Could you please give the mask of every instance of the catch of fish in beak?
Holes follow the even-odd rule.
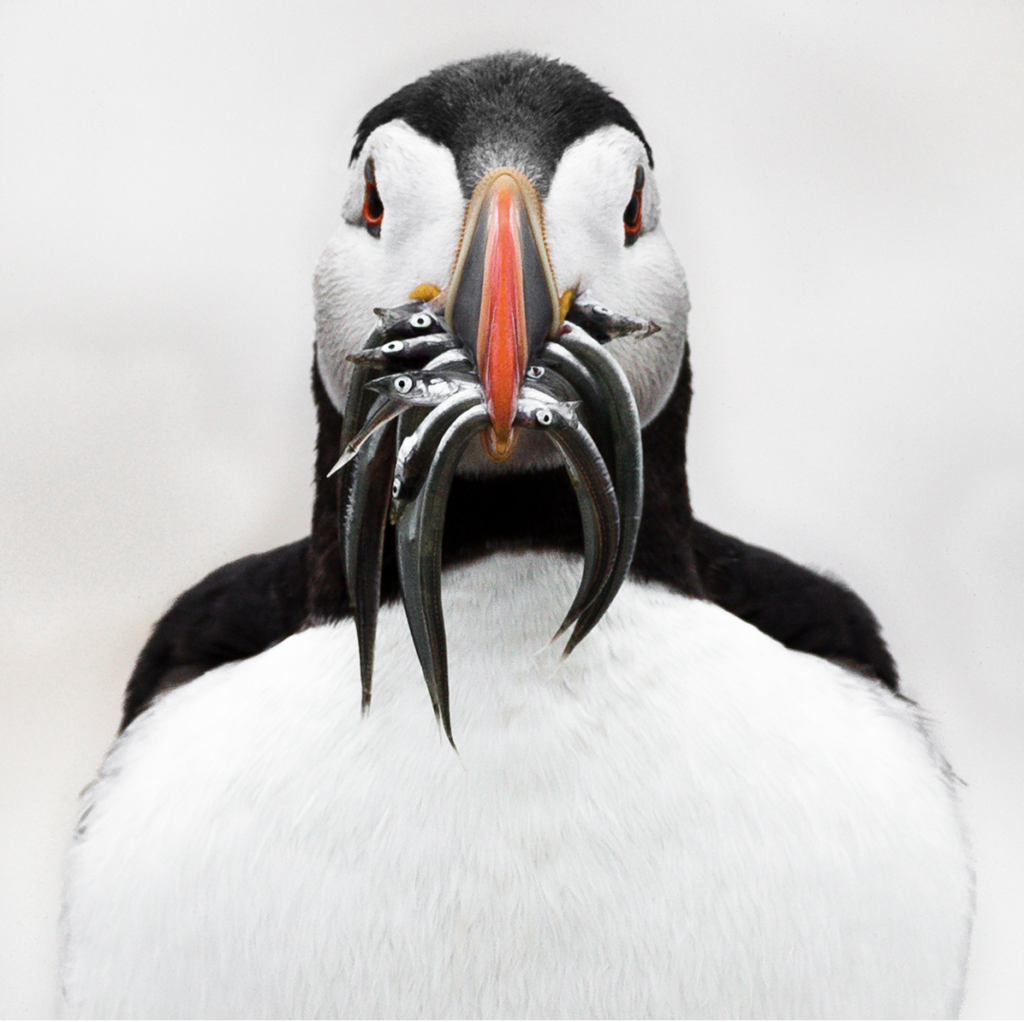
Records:
[[[449,708],[447,655],[441,596],[441,559],[446,507],[453,480],[467,444],[493,427],[477,367],[444,317],[444,294],[429,301],[415,300],[393,309],[376,311],[380,320],[361,350],[347,357],[355,366],[343,419],[340,459],[331,472],[342,472],[344,568],[359,643],[363,711],[369,708],[386,524],[394,524],[400,587],[410,629],[437,719],[453,746]],[[639,415],[626,375],[602,344],[622,336],[646,337],[659,328],[648,321],[616,315],[584,292],[576,295],[556,336],[540,344],[527,366],[517,400],[513,426],[543,433],[558,451],[568,471],[578,502],[583,532],[584,568],[578,592],[554,638],[573,628],[562,656],[567,656],[599,621],[625,580],[635,549],[643,502],[643,473]]]
[[[359,642],[364,713],[370,700],[386,522],[394,524],[399,581],[408,622],[436,716],[451,742],[447,656],[440,583],[443,532],[448,498],[458,466],[469,443],[478,436],[489,459],[500,464],[512,455],[522,428],[545,434],[560,455],[574,485],[582,520],[584,567],[580,588],[555,638],[573,626],[563,654],[567,655],[594,627],[620,588],[634,555],[642,504],[642,458],[638,412],[626,375],[600,343],[625,334],[649,335],[656,327],[644,320],[616,315],[585,293],[558,292],[546,242],[543,203],[530,179],[518,169],[502,166],[482,176],[467,204],[460,243],[446,291],[425,284],[413,292],[411,303],[378,312],[379,322],[361,351],[348,357],[355,364],[343,417],[339,470],[344,501],[344,567]]]

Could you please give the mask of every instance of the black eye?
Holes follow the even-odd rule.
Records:
[[[373,161],[369,160],[365,164],[364,171],[365,187],[363,209],[363,220],[368,232],[375,238],[379,238],[384,212],[384,207],[375,183],[375,175]]]
[[[632,196],[624,211],[623,218],[626,246],[634,243],[639,235],[642,227],[643,213],[642,203],[645,175],[643,167],[637,167]]]

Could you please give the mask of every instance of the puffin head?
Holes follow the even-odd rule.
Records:
[[[317,365],[331,402],[342,413],[353,367],[345,358],[362,346],[376,324],[375,308],[398,306],[424,284],[446,291],[455,283],[446,311],[468,335],[478,318],[483,285],[470,254],[490,237],[500,245],[499,209],[503,195],[530,228],[517,259],[526,307],[526,344],[548,333],[564,293],[587,291],[617,313],[656,323],[661,329],[639,342],[633,337],[614,339],[608,346],[627,374],[643,425],[665,407],[683,360],[689,302],[684,272],[660,223],[660,203],[651,150],[640,128],[623,104],[573,66],[523,53],[509,53],[446,66],[396,92],[363,117],[351,156],[342,214],[343,220],[324,252],[315,275]],[[555,464],[547,444],[534,443],[507,467],[514,470],[537,458]],[[503,288],[488,291],[492,304],[511,298],[520,280],[505,275]],[[489,471],[495,462],[478,456],[474,445],[463,471]],[[500,358],[499,339],[489,338],[492,358]]]
[[[583,549],[586,561],[580,593],[562,627],[576,623],[568,650],[597,622],[629,569],[644,529],[643,498],[672,506],[688,527],[683,441],[689,397],[686,330],[689,301],[684,273],[662,228],[652,153],[642,131],[623,104],[573,66],[523,53],[506,53],[445,66],[395,93],[364,116],[352,150],[340,224],[317,266],[314,386],[320,424],[309,609],[316,619],[339,617],[347,601],[356,618],[363,662],[364,706],[368,705],[377,602],[393,593],[392,557],[435,710],[450,735],[439,587],[442,546],[447,560],[477,543],[523,542]],[[675,402],[669,446],[652,459],[647,429]],[[538,486],[552,487],[546,521],[524,504],[525,523],[510,525],[519,497],[529,505]],[[423,478],[413,497],[403,493],[416,463]],[[459,507],[473,503],[477,525],[467,529]],[[503,504],[490,519],[485,506],[493,494]],[[574,489],[580,507],[567,516]]]

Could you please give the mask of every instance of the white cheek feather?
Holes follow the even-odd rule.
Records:
[[[531,553],[498,555],[445,573],[453,719],[459,755],[440,740],[400,604],[381,608],[373,710],[360,719],[357,647],[351,621],[300,632],[257,657],[222,667],[164,697],[120,738],[84,799],[83,825],[69,857],[63,976],[70,1011],[88,1017],[946,1017],[959,1006],[971,908],[970,867],[948,773],[913,707],[871,682],[815,657],[789,651],[716,606],[629,581],[592,635],[565,663],[544,648],[579,579],[579,559]]]
[[[545,222],[550,253],[561,288],[578,285],[588,288],[614,311],[653,320],[663,329],[640,342],[626,337],[608,345],[627,372],[643,423],[653,420],[671,394],[682,360],[689,304],[685,274],[658,222],[659,203],[655,184],[642,143],[635,135],[618,126],[607,126],[569,146],[560,161],[545,204]],[[644,228],[636,243],[628,247],[624,244],[623,213],[631,195],[636,167],[645,166]]]
[[[351,371],[345,356],[363,345],[375,323],[373,307],[399,305],[419,283],[446,284],[460,234],[465,203],[451,152],[418,134],[403,121],[393,121],[373,132],[352,168],[344,206],[344,219],[318,263],[314,284],[317,312],[316,357],[332,403],[342,409]],[[684,272],[658,223],[658,193],[649,167],[644,193],[644,229],[634,246],[623,244],[622,213],[629,198],[637,165],[647,166],[646,152],[636,136],[618,126],[602,128],[566,149],[544,206],[548,244],[560,288],[581,284],[616,311],[655,320],[663,329],[642,341],[623,338],[608,346],[623,366],[633,388],[642,422],[652,421],[672,392],[682,358],[689,302]],[[379,240],[362,227],[363,165],[368,158],[374,159],[376,182],[385,210]],[[539,463],[551,460],[545,449],[521,455]]]
[[[461,230],[464,202],[451,152],[417,133],[403,121],[392,121],[372,133],[352,169],[343,210],[345,221],[332,237],[317,266],[313,285],[317,312],[316,359],[329,396],[337,408],[343,408],[352,366],[345,357],[362,346],[376,322],[372,309],[398,305],[408,300],[409,292],[422,283],[444,284],[449,274]],[[376,182],[385,209],[380,238],[374,238],[362,227],[363,169],[366,159],[373,158]]]

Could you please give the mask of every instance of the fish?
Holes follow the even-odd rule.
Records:
[[[568,656],[599,620],[619,590],[632,562],[639,530],[643,503],[643,458],[639,415],[629,383],[620,365],[601,345],[578,326],[566,324],[559,335],[558,343],[579,360],[591,373],[604,393],[605,400],[599,403],[610,415],[615,466],[613,479],[620,510],[620,540],[613,571],[600,596],[580,613],[562,656]]]
[[[388,341],[412,338],[437,333],[452,334],[443,316],[443,303],[438,304],[436,300],[426,301],[416,299],[392,308],[375,308],[374,312],[379,318],[379,329],[384,340]]]
[[[429,373],[435,372],[450,383],[454,390],[471,385],[475,378],[469,358],[463,351],[446,350],[426,364],[422,372],[391,375],[364,384],[370,389],[384,391],[368,412],[362,429],[346,444],[338,461],[328,473],[328,477],[347,464],[370,435],[399,414],[411,404],[429,405],[445,399],[443,387],[431,378]],[[405,393],[405,378],[415,379],[414,385]]]
[[[392,310],[376,310],[381,319],[362,350],[349,358],[356,365],[342,427],[342,455],[332,472],[343,469],[341,486],[347,498],[344,531],[345,572],[358,635],[364,713],[370,703],[384,536],[388,518],[394,524],[398,571],[405,612],[438,724],[453,747],[446,641],[441,596],[441,554],[448,497],[461,457],[471,439],[489,428],[490,418],[474,362],[429,303],[413,302]],[[629,384],[619,364],[602,346],[602,341],[627,334],[647,336],[658,327],[648,322],[615,315],[583,291],[557,337],[543,344],[525,373],[514,425],[543,432],[559,453],[572,481],[580,511],[584,543],[584,566],[578,591],[554,638],[573,628],[562,655],[566,658],[602,617],[624,581],[635,551],[643,499],[643,461],[639,417]]]
[[[356,456],[362,446],[376,431],[401,414],[409,406],[406,401],[380,395],[370,408],[362,429],[346,444],[339,459],[327,474],[329,477],[340,470]]]
[[[359,652],[362,693],[362,713],[367,713],[370,705],[376,633],[379,607],[385,526],[387,522],[390,487],[395,461],[395,423],[389,423],[386,428],[374,434],[359,451],[354,468],[344,524],[344,564],[350,604],[355,622]]]
[[[548,400],[539,400],[528,392],[520,399],[518,420],[521,425],[538,430],[547,435],[561,455],[569,473],[579,506],[584,539],[584,567],[580,585],[570,608],[552,640],[556,640],[590,607],[603,595],[615,568],[620,542],[620,514],[614,486],[608,469],[595,443],[578,419],[574,406]]]
[[[460,347],[460,343],[453,334],[437,333],[419,337],[387,341],[378,347],[366,348],[347,356],[347,360],[357,365],[370,367],[389,372],[395,372],[410,368],[421,368],[437,356]]]
[[[612,414],[607,405],[607,391],[601,387],[591,371],[574,355],[555,341],[550,341],[543,350],[540,357],[541,366],[546,368],[569,385],[581,401],[581,409],[587,428],[602,454],[614,478],[616,469],[613,421]]]
[[[462,414],[482,402],[482,395],[469,391],[455,393],[430,411],[411,435],[406,436],[400,443],[394,473],[391,496],[391,522],[396,525],[411,501],[417,496],[428,473],[440,442],[450,425]]]
[[[452,370],[446,368],[437,370],[429,368],[382,376],[366,382],[365,387],[392,399],[401,400],[407,405],[435,406],[454,394],[466,390],[482,393],[478,377],[471,373]]]
[[[464,412],[448,427],[437,448],[426,480],[412,506],[396,526],[396,545],[399,577],[406,615],[436,717],[450,744],[455,748],[451,727],[449,700],[447,653],[441,594],[441,558],[445,513],[453,479],[466,445],[490,424],[490,416],[482,402]]]
[[[565,318],[580,327],[598,342],[605,343],[617,338],[634,334],[637,340],[645,338],[660,330],[660,326],[653,321],[617,314],[598,301],[589,290],[584,290],[576,294]]]
[[[375,308],[378,322],[367,338],[361,351],[349,355],[347,359],[355,364],[348,390],[348,398],[343,414],[340,448],[343,452],[364,422],[374,395],[367,393],[367,383],[373,380],[385,367],[378,364],[379,357],[373,354],[392,342],[403,342],[439,333],[445,339],[444,346],[433,352],[431,358],[458,345],[457,341],[446,325],[439,308],[432,302],[414,300],[391,309]],[[339,466],[335,465],[330,472],[336,471]]]

